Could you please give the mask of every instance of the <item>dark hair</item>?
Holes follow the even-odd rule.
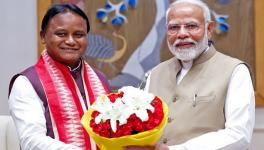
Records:
[[[77,6],[73,4],[65,3],[67,4],[55,4],[50,7],[47,11],[45,15],[42,20],[41,28],[42,32],[45,31],[48,24],[51,19],[56,15],[60,13],[67,12],[67,11],[71,11],[79,15],[86,21],[87,27],[87,34],[90,30],[90,27],[88,18],[84,12]]]

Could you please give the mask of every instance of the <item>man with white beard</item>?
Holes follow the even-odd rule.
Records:
[[[167,40],[169,48],[174,57],[156,66],[151,72],[146,85],[146,90],[162,98],[169,105],[169,114],[168,123],[159,144],[156,145],[155,150],[184,150],[214,150],[218,149],[233,150],[241,150],[248,149],[251,140],[255,119],[255,102],[254,91],[251,78],[248,67],[245,63],[239,60],[225,55],[215,50],[213,44],[208,42],[212,35],[215,24],[211,21],[209,8],[205,3],[199,0],[177,0],[171,4],[166,14],[167,30]]]

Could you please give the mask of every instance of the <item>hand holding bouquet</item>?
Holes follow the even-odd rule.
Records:
[[[167,122],[167,117],[168,109],[166,105],[162,100],[155,96],[151,94],[138,89],[133,87],[128,86],[120,89],[118,93],[112,93],[108,95],[103,95],[98,97],[95,102],[91,106],[87,113],[82,117],[82,123],[89,134],[96,142],[100,149],[105,150],[109,149],[122,150],[124,146],[134,145],[141,146],[150,145],[154,145],[158,141]]]

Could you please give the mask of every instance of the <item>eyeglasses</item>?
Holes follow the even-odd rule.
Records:
[[[178,33],[181,29],[183,25],[184,30],[190,33],[191,33],[195,32],[199,30],[201,25],[200,25],[196,23],[188,23],[184,24],[168,24],[167,27],[167,32],[169,35],[173,35]]]

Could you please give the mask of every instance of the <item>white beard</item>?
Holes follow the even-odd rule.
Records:
[[[169,49],[174,56],[178,59],[182,61],[190,61],[196,59],[208,46],[208,38],[206,32],[202,40],[198,42],[195,41],[190,38],[181,40],[182,39],[178,39],[172,44],[171,44],[167,41],[169,48]],[[176,45],[181,42],[191,42],[195,44],[196,45],[190,48],[183,48],[185,49],[177,48]]]

